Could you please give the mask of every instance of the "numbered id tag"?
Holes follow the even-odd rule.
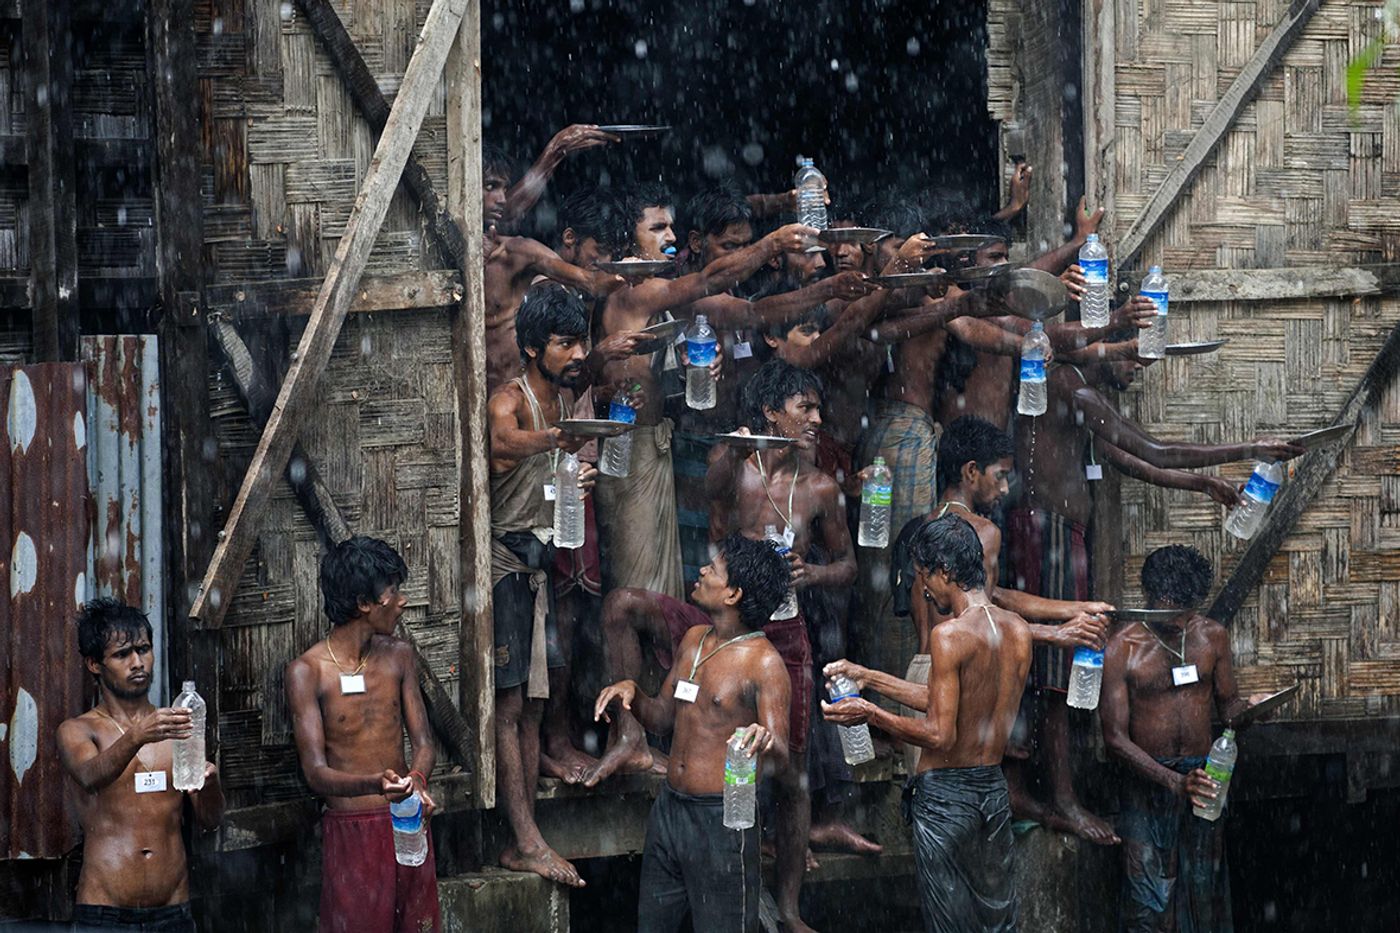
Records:
[[[556,501],[556,486],[550,482],[543,485],[544,499],[548,502]]]
[[[1197,683],[1199,680],[1199,675],[1195,663],[1172,667],[1172,674],[1174,686],[1183,686]]]
[[[734,343],[732,350],[732,356],[735,360],[742,359],[751,358],[753,354],[751,343],[748,341],[743,341]]]
[[[698,697],[699,688],[697,683],[684,679],[679,679],[676,683],[674,695],[676,699],[682,702],[694,703]]]
[[[789,526],[784,529],[782,536],[785,546],[791,549],[795,540],[795,531]]]
[[[167,789],[167,775],[165,770],[148,772],[137,772],[135,776],[135,790],[136,794],[163,792]]]
[[[355,694],[363,694],[366,690],[364,674],[345,674],[340,674],[341,689],[342,695]]]
[[[1103,470],[1101,464],[1088,464],[1084,467],[1087,480],[1092,481],[1097,481],[1103,479]]]

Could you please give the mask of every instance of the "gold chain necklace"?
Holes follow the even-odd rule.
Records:
[[[125,727],[99,705],[93,707],[93,710],[111,722],[118,730],[123,737],[128,733]],[[152,770],[154,766],[150,762],[143,753],[147,745],[143,744],[137,747],[136,757],[141,765],[148,771]]]
[[[355,676],[361,674],[364,670],[366,666],[368,658],[372,652],[372,640],[369,647],[361,657],[358,667],[353,671],[348,673],[348,676]],[[328,652],[333,663],[342,675],[347,675],[337,658],[332,647],[329,634],[326,640]]]

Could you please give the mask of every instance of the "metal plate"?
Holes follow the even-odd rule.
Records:
[[[925,287],[945,285],[949,279],[947,272],[940,268],[913,273],[872,276],[870,281],[888,288]]]
[[[1279,691],[1248,707],[1234,718],[1234,726],[1257,720],[1279,708],[1291,701],[1301,689],[1301,684],[1296,684]]]
[[[788,447],[794,443],[793,439],[783,437],[732,433],[716,435],[716,440],[727,445],[750,450],[759,450],[778,449]]]
[[[675,262],[670,260],[644,260],[638,259],[634,260],[596,262],[596,267],[601,271],[612,274],[616,274],[631,278],[649,277],[674,270],[676,266]]]
[[[879,228],[859,227],[842,227],[840,228],[829,228],[818,233],[818,240],[822,243],[831,245],[844,244],[867,244],[872,243],[891,235],[891,231]]]
[[[1067,289],[1058,277],[1039,269],[1020,268],[1011,270],[991,280],[988,285],[1010,312],[1016,316],[1035,321],[1044,321],[1058,316],[1063,312],[1068,301]]]
[[[1021,268],[1019,264],[1008,262],[985,266],[970,266],[951,270],[948,274],[951,280],[961,285],[972,287],[981,285]]]
[[[626,422],[600,419],[569,419],[558,422],[557,426],[566,434],[576,437],[599,438],[616,437],[636,428],[635,424]]]
[[[601,131],[618,136],[644,136],[655,135],[669,131],[671,127],[667,125],[645,125],[625,124],[623,125],[603,125],[596,127]]]
[[[982,249],[1005,242],[1005,238],[989,235],[969,233],[937,236],[931,238],[934,245],[944,251],[973,251]]]
[[[1166,622],[1191,613],[1195,611],[1194,609],[1126,609],[1120,608],[1113,611],[1113,615],[1121,621],[1158,622]]]
[[[1218,340],[1188,342],[1169,344],[1165,349],[1166,356],[1178,356],[1203,354],[1213,352],[1228,343],[1228,339],[1216,339]]]
[[[1329,426],[1328,427],[1303,434],[1293,438],[1288,442],[1309,449],[1322,447],[1342,439],[1353,429],[1354,425],[1348,424]]]

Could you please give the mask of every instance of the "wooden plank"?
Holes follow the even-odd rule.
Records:
[[[1134,265],[1146,241],[1160,227],[1245,107],[1256,95],[1320,4],[1320,0],[1294,0],[1290,9],[1257,48],[1249,61],[1219,99],[1204,123],[1133,222],[1117,247],[1117,263],[1121,268]]]
[[[1357,266],[1309,266],[1255,269],[1227,269],[1189,270],[1171,274],[1171,296],[1173,303],[1236,301],[1261,301],[1329,297],[1356,297],[1400,292],[1400,262]],[[1135,293],[1145,273],[1140,270],[1123,270],[1118,275],[1119,294]]]
[[[473,0],[463,21],[447,70],[448,205],[453,218],[466,233],[466,259],[462,266],[465,295],[453,324],[461,454],[461,581],[462,632],[461,643],[461,710],[476,731],[478,771],[477,805],[489,808],[495,805],[494,687],[491,594],[489,466],[486,459],[485,302],[480,271],[484,266],[481,188],[481,83],[480,0]]]
[[[36,362],[77,359],[79,327],[75,173],[72,106],[73,62],[68,4],[38,0],[23,0],[21,31],[27,140],[29,235],[31,262],[31,306],[33,310],[33,354]]]
[[[1094,207],[1104,207],[1107,218],[1114,218],[1116,186],[1113,168],[1116,139],[1116,54],[1117,0],[1088,0],[1083,6],[1082,41],[1085,97],[1084,108],[1084,144],[1085,178],[1094,189],[1087,192]],[[1113,223],[1109,223],[1100,231],[1103,238],[1111,244]]]
[[[1213,602],[1208,615],[1225,623],[1234,616],[1259,581],[1299,518],[1335,470],[1354,435],[1354,430],[1345,440],[1305,455],[1295,473],[1276,496],[1263,525],[1253,538]],[[1356,424],[1363,412],[1375,404],[1400,369],[1400,323],[1391,330],[1385,343],[1334,420],[1334,424]]]
[[[272,281],[207,287],[202,294],[190,293],[181,296],[181,302],[187,308],[202,307],[207,316],[219,315],[240,322],[283,316],[306,316],[311,312],[320,289],[320,279],[284,279]],[[348,313],[367,313],[455,306],[462,299],[463,291],[460,274],[453,270],[435,270],[396,275],[361,277]]]
[[[336,70],[348,88],[357,110],[376,134],[382,132],[389,115],[390,107],[377,82],[346,29],[330,0],[298,0],[298,4],[306,14],[307,20],[328,54]],[[426,218],[428,231],[444,254],[443,259],[460,267],[466,266],[466,245],[462,232],[436,191],[428,173],[418,160],[410,155],[405,165],[402,181],[419,203]]]
[[[276,476],[285,468],[303,423],[316,407],[315,388],[327,364],[358,283],[423,118],[430,103],[468,0],[434,0],[348,223],[270,417],[258,445],[191,610],[191,618],[208,627],[217,628],[235,592],[235,584],[251,549]]]

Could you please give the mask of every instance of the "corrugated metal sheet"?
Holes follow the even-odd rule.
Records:
[[[8,588],[0,602],[0,705],[0,797],[6,810],[0,820],[0,858],[60,857],[77,842],[77,826],[63,804],[67,781],[53,748],[59,723],[83,710],[86,678],[78,657],[72,619],[86,596],[89,521],[86,437],[86,367],[79,362],[0,368],[0,508],[0,584]]]
[[[88,434],[87,459],[93,502],[93,522],[88,597],[111,596],[143,609],[152,624],[154,665],[150,698],[161,706],[170,695],[166,670],[159,372],[157,339],[153,336],[102,336],[82,338],[82,356],[88,361],[91,380],[87,406]]]

